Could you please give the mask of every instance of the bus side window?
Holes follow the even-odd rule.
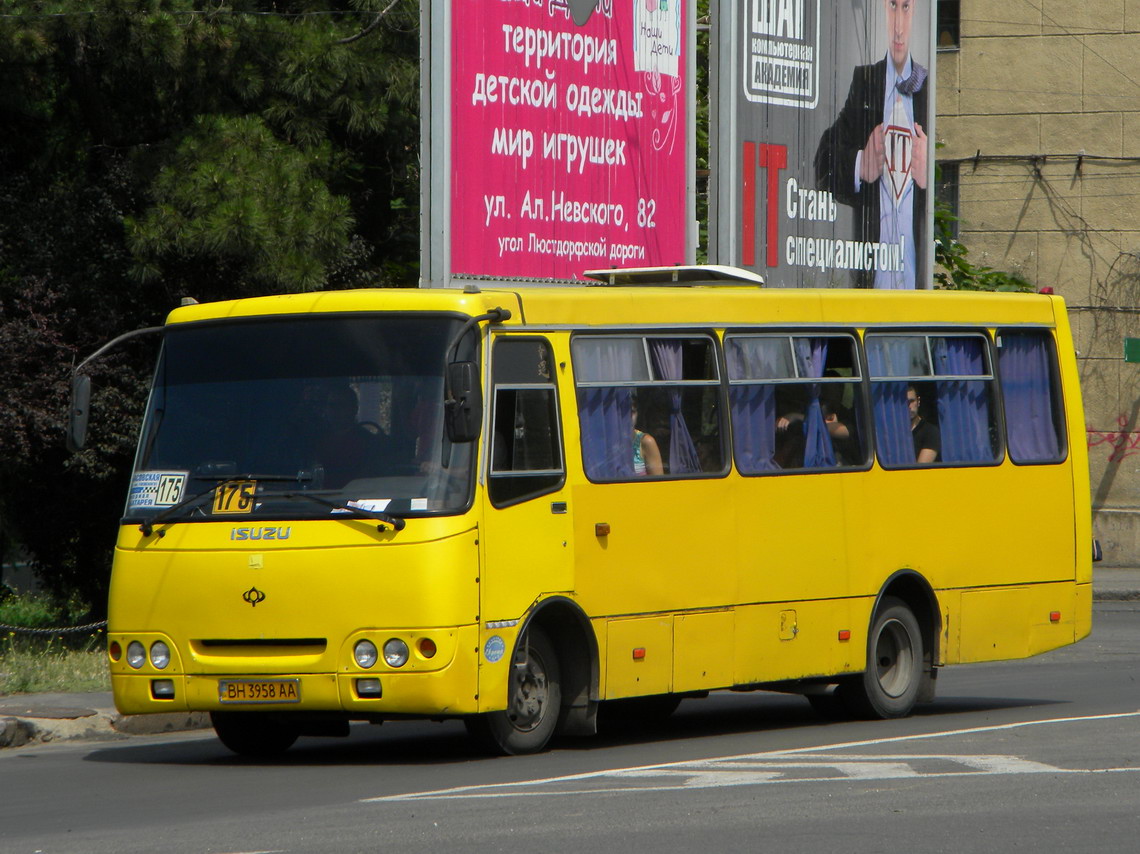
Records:
[[[868,458],[862,399],[862,385],[854,338],[849,333],[803,336],[740,333],[726,336],[725,349],[729,375],[734,451],[737,466],[742,474],[751,475],[780,471],[829,469],[866,466]]]
[[[1045,333],[1002,330],[997,338],[999,375],[1006,423],[1009,455],[1012,461],[1019,464],[1059,463],[1066,457],[1064,419],[1059,388],[1056,350],[1051,336]]]
[[[493,397],[490,466],[487,489],[494,506],[504,506],[552,492],[565,481],[556,390],[551,375],[551,348],[545,339],[511,339],[499,339],[494,348],[492,369]]]
[[[584,469],[591,482],[622,481],[655,476],[674,478],[723,473],[725,468],[722,438],[719,371],[713,339],[705,335],[578,335],[572,340]],[[653,472],[639,453],[644,436],[652,437],[652,446],[660,456],[663,473]]]
[[[880,463],[889,468],[923,465],[992,465],[999,461],[994,385],[987,338],[981,334],[883,334],[870,332],[865,341],[871,377],[873,413],[876,432],[876,449]],[[935,448],[936,459],[924,459]]]

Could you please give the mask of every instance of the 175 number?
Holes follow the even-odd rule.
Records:
[[[233,514],[250,513],[254,505],[256,490],[256,481],[229,481],[218,486],[214,491],[213,514]]]

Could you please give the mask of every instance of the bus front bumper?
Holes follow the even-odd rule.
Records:
[[[440,671],[422,673],[317,673],[258,675],[190,675],[112,674],[112,687],[116,706],[122,714],[144,714],[183,711],[302,712],[342,712],[351,717],[420,715],[433,717],[474,713],[478,711],[476,667],[452,666]]]

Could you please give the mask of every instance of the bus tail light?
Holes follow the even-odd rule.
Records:
[[[110,659],[115,662],[121,660],[123,652],[121,644],[117,641],[112,641],[109,645],[108,652]]]
[[[434,657],[437,651],[437,644],[430,638],[421,638],[418,643],[418,648],[421,656],[427,659],[430,659]]]

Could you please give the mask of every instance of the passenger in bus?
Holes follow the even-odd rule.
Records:
[[[659,476],[664,474],[664,469],[660,449],[654,437],[647,433],[636,429],[638,413],[636,399],[631,404],[632,423],[633,431],[632,438],[634,476]]]
[[[858,464],[860,455],[854,429],[854,416],[850,409],[843,404],[843,385],[831,383],[820,385],[820,406],[838,465],[843,466]],[[805,416],[803,411],[790,411],[778,418],[776,424],[778,439],[777,461],[784,460],[783,468],[797,468],[803,465],[803,433]],[[798,461],[790,451],[778,449],[783,445],[799,454]],[[829,370],[824,376],[840,376],[835,370]],[[782,443],[778,440],[783,436],[788,438]]]
[[[349,385],[331,387],[327,395],[324,410],[325,433],[317,448],[317,461],[324,469],[324,487],[340,489],[355,478],[374,476],[381,449],[379,434],[371,432],[357,420],[359,404],[356,391]]]
[[[940,431],[936,425],[922,418],[920,412],[921,398],[912,384],[907,386],[907,400],[916,460],[920,464],[927,464],[936,462],[939,457],[941,448]]]
[[[821,408],[825,423],[830,437],[838,466],[848,466],[857,465],[861,462],[858,444],[851,426],[852,421],[850,411],[840,405],[825,400],[821,400]]]

